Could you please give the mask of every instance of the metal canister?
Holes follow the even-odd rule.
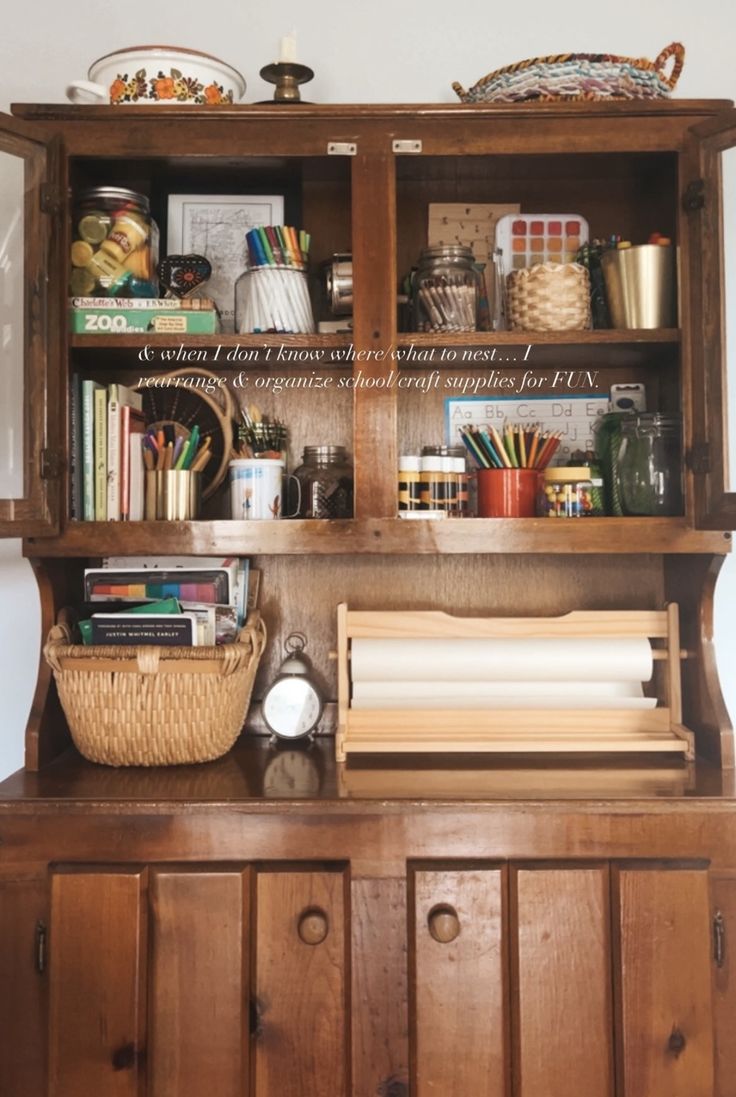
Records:
[[[70,251],[70,295],[74,297],[159,297],[156,271],[158,260],[158,228],[151,216],[148,198],[133,191],[112,187],[95,187],[80,192],[75,198],[73,210],[73,240]]]
[[[353,311],[353,276],[352,253],[336,253],[331,260],[324,264],[324,284],[328,305],[333,315],[350,315]]]

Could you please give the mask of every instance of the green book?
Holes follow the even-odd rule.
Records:
[[[107,388],[103,386],[95,387],[94,396],[94,517],[96,521],[107,521],[107,394]]]

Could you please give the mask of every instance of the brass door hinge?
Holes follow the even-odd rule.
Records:
[[[717,910],[713,918],[713,958],[717,967],[721,968],[724,966],[726,954],[726,933],[725,920],[721,911]]]
[[[53,215],[57,215],[61,214],[63,204],[61,190],[58,186],[47,182],[43,182],[40,187],[40,207],[42,212]]]
[[[686,188],[683,197],[683,207],[686,212],[693,212],[704,208],[705,204],[705,184],[703,179],[697,179],[691,181]]]
[[[709,443],[697,443],[691,447],[686,456],[686,466],[693,472],[697,474],[708,474],[711,470],[711,456]]]
[[[45,972],[47,960],[47,932],[46,925],[40,920],[36,926],[36,968],[39,974],[43,974]]]
[[[45,448],[41,450],[40,459],[40,478],[46,480],[51,480],[60,478],[64,464],[61,453],[57,450]]]

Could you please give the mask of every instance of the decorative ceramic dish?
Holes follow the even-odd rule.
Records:
[[[208,105],[229,104],[242,98],[246,87],[245,79],[237,70],[215,57],[195,50],[164,46],[138,46],[117,51],[97,59],[89,68],[88,79],[73,81],[65,91],[72,103],[96,103],[156,105],[197,104]]]

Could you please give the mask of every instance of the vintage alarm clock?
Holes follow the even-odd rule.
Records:
[[[303,655],[307,640],[303,634],[296,632],[288,636],[284,645],[287,656],[280,668],[279,673],[263,697],[262,712],[265,723],[274,736],[280,740],[296,740],[311,737],[319,724],[324,706],[322,696],[312,679],[309,663]]]

